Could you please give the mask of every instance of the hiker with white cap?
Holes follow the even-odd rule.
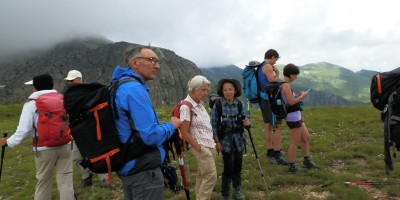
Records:
[[[67,77],[65,79],[67,82],[72,83],[82,83],[83,81],[81,72],[77,70],[70,70],[68,73]]]
[[[87,168],[82,167],[80,164],[81,163],[83,159],[81,154],[77,146],[74,141],[73,146],[73,152],[72,150],[73,156],[73,161],[78,167],[81,174],[81,186],[85,187],[92,186],[93,184],[92,179],[93,173]],[[79,84],[83,83],[82,75],[80,71],[76,70],[70,70],[68,73],[66,78],[63,79],[67,81],[67,84],[63,91],[63,93],[72,84]],[[100,181],[100,185],[104,187],[108,187],[108,177],[107,173],[103,173],[105,174],[98,174],[98,177]]]

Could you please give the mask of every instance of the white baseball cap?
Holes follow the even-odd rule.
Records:
[[[70,72],[69,70],[67,77],[66,76],[65,80],[73,80],[77,78],[82,78],[82,76],[81,72],[80,72],[76,70],[71,70]]]
[[[26,85],[33,85],[33,80],[30,80],[30,81],[23,83]]]

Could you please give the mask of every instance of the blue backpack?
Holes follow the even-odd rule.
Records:
[[[257,61],[250,61],[249,63],[244,69],[242,73],[243,81],[243,88],[245,97],[251,102],[249,103],[258,103],[261,99],[260,95],[261,91],[261,88],[259,88],[258,79],[258,74],[257,72],[258,68],[263,64]]]

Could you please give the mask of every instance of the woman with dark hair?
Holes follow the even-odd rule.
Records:
[[[233,193],[233,198],[239,200],[243,200],[245,199],[244,195],[240,192],[241,184],[241,175],[243,158],[243,154],[246,144],[243,126],[250,126],[249,114],[245,106],[238,98],[241,94],[241,87],[240,82],[234,79],[223,79],[218,82],[217,88],[217,92],[220,97],[223,97],[215,101],[211,114],[211,122],[215,140],[217,145],[217,149],[222,149],[222,155],[224,166],[224,170],[222,174],[221,194],[223,200],[230,200],[231,198],[229,191],[232,184],[234,190]]]
[[[302,120],[300,108],[296,111],[292,112],[288,113],[288,114],[285,120],[290,130],[291,140],[290,145],[288,150],[289,172],[305,171],[306,170],[295,165],[297,145],[301,143],[302,150],[304,158],[303,163],[305,168],[319,168],[312,160],[310,156],[309,145],[309,140],[310,136],[307,128],[305,124]],[[287,64],[283,69],[284,78],[282,85],[282,98],[284,102],[290,106],[293,106],[300,103],[309,94],[306,92],[301,92],[297,95],[293,92],[290,85],[297,77],[300,72],[299,67],[293,64]]]

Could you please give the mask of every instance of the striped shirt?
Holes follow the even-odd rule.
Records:
[[[193,106],[193,111],[192,121],[189,128],[189,132],[195,141],[201,145],[205,147],[211,148],[215,148],[215,143],[213,137],[212,127],[210,121],[210,117],[207,111],[204,106],[204,102],[197,103],[188,95],[184,100],[190,102]],[[189,121],[190,123],[191,115],[190,110],[188,106],[182,105],[180,108],[180,119],[183,123],[183,121]]]

